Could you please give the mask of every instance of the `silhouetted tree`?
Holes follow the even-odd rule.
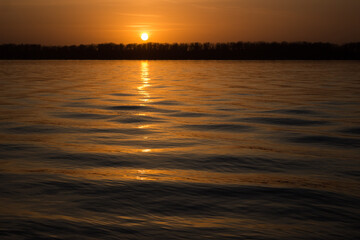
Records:
[[[193,43],[175,43],[171,44],[165,43],[150,43],[141,44],[120,44],[110,43],[85,45],[59,46],[45,46],[30,44],[6,44],[0,45],[0,59],[211,59],[266,60],[283,60],[287,59],[292,60],[360,60],[360,42],[338,45],[329,43],[291,42],[293,43],[283,42],[255,42],[201,43],[197,42]]]

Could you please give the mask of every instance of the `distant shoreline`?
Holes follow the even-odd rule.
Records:
[[[360,42],[341,44],[337,44],[318,42],[242,42],[216,43],[150,43],[139,44],[117,44],[111,43],[99,44],[60,46],[45,46],[34,44],[4,44],[0,45],[0,59],[5,60],[360,60]]]

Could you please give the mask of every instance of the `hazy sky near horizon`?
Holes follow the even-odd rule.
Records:
[[[35,43],[51,45],[102,43],[107,42],[122,43],[141,42],[140,36],[141,32],[149,32],[151,42],[219,42],[242,41],[322,41],[338,43],[360,41],[360,0],[0,0],[0,43]]]

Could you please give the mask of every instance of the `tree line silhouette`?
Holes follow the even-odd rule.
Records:
[[[165,43],[150,43],[139,44],[116,44],[112,43],[84,45],[60,46],[45,46],[33,44],[6,44],[0,45],[0,59],[159,59],[178,60],[184,59],[245,60],[360,60],[360,42],[339,45],[337,44],[317,42],[318,43],[302,42],[241,42],[219,43],[175,43],[171,44]]]

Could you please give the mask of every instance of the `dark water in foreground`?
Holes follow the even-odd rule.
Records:
[[[195,61],[0,61],[0,239],[330,239],[360,239],[360,212],[360,62],[337,62]]]

